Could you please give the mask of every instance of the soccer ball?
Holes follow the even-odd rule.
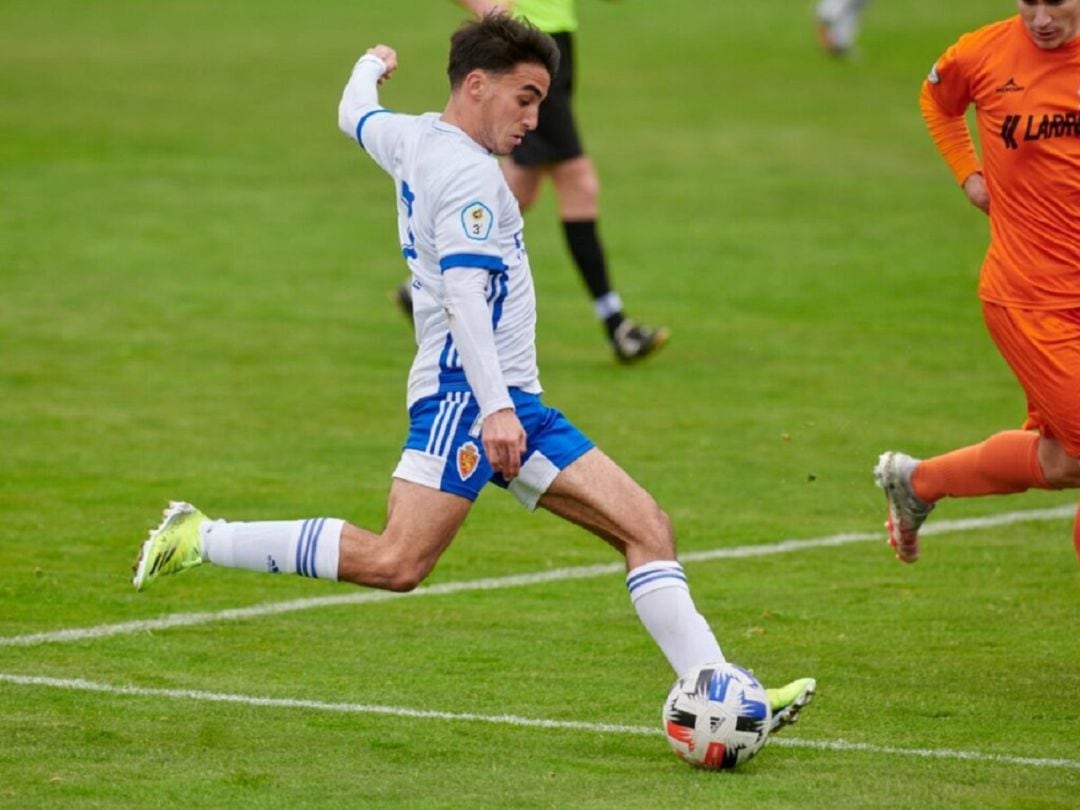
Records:
[[[729,663],[699,665],[675,681],[663,707],[663,723],[668,742],[677,755],[694,766],[712,770],[731,769],[752,759],[765,743],[770,730],[771,712],[769,700],[764,688],[747,670]]]

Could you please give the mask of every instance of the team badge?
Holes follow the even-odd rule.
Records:
[[[462,481],[467,480],[477,468],[480,458],[479,451],[475,443],[469,441],[459,447],[457,453],[457,470]]]
[[[464,208],[461,215],[462,226],[468,238],[475,241],[484,241],[489,237],[494,218],[490,209],[481,202],[477,201],[471,203]]]

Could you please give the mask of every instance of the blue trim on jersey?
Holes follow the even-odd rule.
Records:
[[[367,120],[374,115],[381,113],[390,113],[390,110],[384,108],[380,108],[371,111],[362,116],[357,125],[355,135],[360,146],[367,151],[362,139],[362,129]]]
[[[401,187],[401,194],[400,199],[406,204],[406,209],[407,217],[411,219],[413,215],[414,204],[416,197],[412,191],[407,181],[402,180]]]
[[[496,276],[492,276],[491,283],[492,289],[488,299],[489,305],[492,311],[492,324],[493,330],[497,329],[503,313],[503,305],[509,293],[508,286],[507,274],[503,273]]]
[[[401,189],[400,200],[405,204],[407,217],[411,224],[416,197],[406,181],[402,180],[401,185]],[[410,226],[407,229],[407,241],[402,247],[402,253],[405,259],[415,259],[419,256],[415,248],[416,237]]]
[[[456,352],[453,342],[452,335],[448,333],[445,339],[443,348],[439,358],[440,376],[441,383],[445,372],[459,372],[464,375],[463,369],[460,362],[460,357]]]
[[[440,258],[439,265],[442,272],[453,268],[462,267],[482,269],[501,273],[506,272],[509,268],[499,257],[490,255],[473,253],[459,253],[445,256]]]

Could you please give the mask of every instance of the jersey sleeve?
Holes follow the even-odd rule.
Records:
[[[963,37],[958,43],[951,46],[932,68],[921,89],[919,101],[920,110],[935,145],[959,184],[963,183],[970,175],[982,169],[965,117],[966,111],[972,100],[971,90],[968,77],[963,66],[963,46],[965,41]]]
[[[498,219],[501,208],[498,203],[502,173],[494,159],[477,155],[478,159],[465,163],[452,179],[439,201],[435,221],[437,254],[444,281],[445,305],[454,344],[461,357],[464,372],[479,405],[482,418],[500,409],[513,407],[503,375],[494,337],[494,322],[490,304],[490,278],[508,270],[499,248],[501,230],[509,226]]]
[[[338,110],[339,127],[344,134],[356,140],[384,171],[391,173],[395,154],[404,119],[412,117],[392,113],[379,103],[377,88],[379,80],[386,71],[386,64],[377,57],[367,53],[357,62],[343,91]]]
[[[441,196],[435,218],[435,240],[440,269],[443,273],[456,268],[474,268],[496,273],[505,272],[508,268],[500,251],[500,234],[510,223],[500,222],[499,188],[503,182],[501,172],[495,159],[484,156],[467,164],[454,176]]]

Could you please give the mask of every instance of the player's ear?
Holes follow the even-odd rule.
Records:
[[[463,86],[465,91],[473,101],[478,101],[482,99],[486,93],[489,82],[489,76],[483,70],[477,69],[467,74],[463,82]]]

